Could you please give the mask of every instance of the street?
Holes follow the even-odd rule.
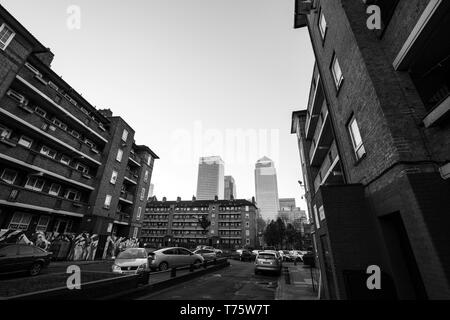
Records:
[[[283,278],[273,274],[264,274],[254,275],[254,264],[250,262],[243,262],[230,260],[231,266],[213,273],[206,275],[171,288],[142,297],[138,300],[238,300],[275,300],[276,291],[279,281]]]

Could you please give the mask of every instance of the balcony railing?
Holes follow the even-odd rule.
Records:
[[[1,108],[3,109],[8,113],[20,119],[20,123],[14,120],[16,126],[20,126],[21,130],[32,131],[33,136],[39,135],[41,140],[47,140],[51,139],[51,144],[57,144],[61,147],[67,149],[67,153],[72,154],[82,155],[96,165],[101,164],[101,154],[92,150],[90,147],[81,141],[55,125],[32,112],[24,112],[18,105],[18,104],[9,99],[2,99],[2,104]],[[28,125],[28,127],[24,127],[24,123]],[[5,114],[5,118],[9,116]],[[49,138],[50,135],[53,139]]]
[[[40,92],[69,113],[84,124],[82,125],[77,121],[77,126],[81,126],[83,128],[83,125],[90,129],[97,135],[101,137],[95,139],[107,143],[101,139],[108,140],[108,134],[100,128],[99,124],[86,114],[82,112],[78,106],[76,106],[65,97],[61,92],[54,90],[54,89],[38,80],[32,72],[26,68],[23,68],[19,73],[20,78],[16,79],[22,87],[26,88],[28,94],[30,94],[36,99],[41,101],[44,100],[42,96],[27,85],[30,84]],[[58,113],[62,113],[62,111],[55,108],[52,108]],[[28,83],[23,82],[20,77]],[[67,114],[63,113],[66,117]]]
[[[120,194],[119,200],[121,200],[127,203],[129,202],[130,204],[134,203],[134,197],[131,193],[125,192]]]
[[[137,173],[127,170],[126,169],[125,176],[125,180],[131,182],[133,184],[137,184],[138,179],[139,177]]]
[[[310,161],[312,166],[320,166],[322,161],[324,157],[327,153],[329,149],[334,138],[333,133],[327,107],[325,103],[322,108],[321,115],[323,115],[319,118],[313,138],[313,142],[310,149]]]
[[[73,168],[63,164],[37,152],[25,148],[20,146],[12,147],[11,146],[0,142],[0,154],[18,161],[15,163],[21,162],[26,167],[34,166],[38,168],[55,174],[71,181],[63,180],[69,183],[77,182],[76,185],[82,184],[86,186],[91,190],[95,187],[95,179],[84,175],[79,171]]]
[[[328,180],[334,183],[340,181],[343,183],[342,179],[337,180],[332,173],[335,171],[340,171],[340,168],[338,168],[340,159],[338,153],[337,146],[334,140],[317,174],[314,184],[316,192],[322,184],[328,184]]]
[[[305,126],[306,138],[310,139],[315,129],[319,114],[325,102],[323,89],[322,87],[321,80],[317,65],[315,67],[312,83],[311,86],[309,99],[308,104],[308,113]]]
[[[28,209],[42,211],[50,212],[52,213],[71,214],[75,216],[82,216],[87,213],[87,204],[49,195],[41,192],[34,191],[21,187],[0,182],[0,201],[6,201],[6,203],[13,206],[24,207]]]

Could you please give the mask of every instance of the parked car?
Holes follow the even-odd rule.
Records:
[[[239,249],[233,254],[233,258],[242,261],[252,261],[256,258],[255,257],[249,250],[245,249]]]
[[[212,251],[216,252],[217,256],[223,255],[223,251],[221,249],[217,249],[213,247],[209,246],[201,245],[199,246],[197,246],[195,250],[205,249],[208,250],[214,250]]]
[[[290,262],[294,261],[293,257],[290,255],[290,251],[286,250],[280,250],[280,254],[282,258],[283,261]]]
[[[9,274],[26,272],[31,276],[36,276],[45,268],[50,264],[50,261],[53,254],[52,252],[48,252],[38,247],[32,245],[18,244],[0,244],[0,274]]]
[[[279,274],[281,274],[282,268],[282,262],[275,252],[271,250],[272,251],[263,251],[259,252],[256,258],[255,263],[255,271],[254,269],[255,274],[257,274],[261,271],[274,271]]]
[[[289,253],[292,260],[292,261],[303,262],[303,258],[304,254],[300,251],[296,250],[291,250],[293,251],[289,251],[291,252]]]
[[[173,267],[177,267],[188,266],[192,264],[198,268],[205,260],[200,254],[196,254],[192,252],[185,248],[177,247],[168,248],[160,249],[150,253],[150,268],[153,270],[157,270],[164,271],[168,269]]]
[[[208,249],[199,249],[192,252],[195,254],[201,255],[205,260],[213,260],[217,258],[218,257],[218,253],[214,250]]]
[[[112,272],[122,274],[140,274],[150,270],[149,260],[148,259],[149,257],[146,249],[142,248],[130,248],[123,251],[118,254],[112,267]]]

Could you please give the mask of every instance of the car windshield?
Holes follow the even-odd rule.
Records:
[[[117,257],[117,259],[142,259],[147,258],[146,254],[144,250],[136,249],[129,249],[120,253]]]
[[[271,260],[275,260],[275,255],[268,253],[261,253],[260,255],[259,253],[258,259],[264,259]]]

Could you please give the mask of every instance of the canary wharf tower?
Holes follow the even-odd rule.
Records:
[[[206,157],[200,158],[197,187],[197,200],[214,200],[217,195],[220,200],[224,199],[224,163],[222,159],[217,156],[212,157]]]
[[[276,220],[279,209],[279,204],[277,180],[276,170],[273,161],[266,157],[265,157],[257,161],[255,168],[255,186],[257,206],[263,219]]]

